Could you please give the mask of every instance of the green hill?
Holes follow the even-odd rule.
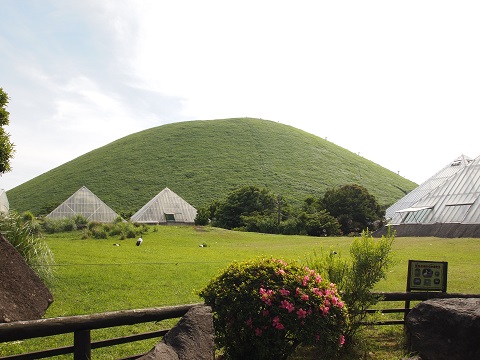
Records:
[[[164,125],[132,134],[85,154],[12,189],[7,192],[11,208],[20,212],[29,210],[37,214],[46,213],[46,209],[53,209],[84,185],[117,212],[135,212],[164,188],[168,187],[197,208],[216,199],[221,200],[232,189],[240,185],[255,185],[268,188],[284,196],[294,204],[298,204],[308,196],[320,196],[327,188],[350,183],[362,184],[383,205],[390,205],[416,187],[414,183],[370,161],[321,138],[292,127],[271,121],[248,118],[182,122]]]

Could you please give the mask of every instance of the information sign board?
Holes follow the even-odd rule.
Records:
[[[427,261],[413,260],[409,260],[408,268],[407,291],[414,290],[426,290],[446,292],[447,286],[447,271],[448,263],[446,262]]]

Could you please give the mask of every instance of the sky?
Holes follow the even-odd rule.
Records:
[[[0,86],[9,96],[10,125],[5,127],[17,151],[11,161],[12,171],[0,176],[0,188],[8,190],[90,151],[138,131],[175,122],[240,117],[255,117],[287,124],[333,142],[420,185],[461,154],[474,158],[480,155],[480,1],[384,1],[360,1],[178,0],[0,0]]]

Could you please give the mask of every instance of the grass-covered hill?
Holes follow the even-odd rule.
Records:
[[[366,159],[323,139],[293,127],[271,121],[248,118],[182,122],[164,125],[132,134],[85,154],[12,189],[7,192],[11,209],[21,212],[29,210],[37,214],[44,214],[58,205],[84,185],[117,212],[135,212],[167,186],[195,207],[206,205],[215,199],[220,200],[235,187],[242,185],[254,185],[268,188],[284,196],[294,204],[298,204],[309,196],[320,196],[327,188],[350,183],[362,184],[383,205],[390,205],[417,186],[416,184]]]

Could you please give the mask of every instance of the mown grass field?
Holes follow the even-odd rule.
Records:
[[[316,252],[334,250],[346,257],[352,238],[340,237],[315,237],[270,235],[236,232],[219,229],[184,226],[155,226],[143,237],[144,241],[140,247],[135,246],[135,239],[123,240],[112,238],[105,240],[81,240],[81,233],[77,232],[48,235],[46,241],[55,255],[55,279],[50,285],[55,300],[46,313],[46,318],[120,310],[202,302],[196,292],[231,262],[245,260],[260,256],[271,256],[304,262]],[[478,278],[480,271],[480,241],[475,239],[403,238],[396,238],[393,245],[396,263],[391,269],[386,280],[380,282],[375,291],[405,291],[408,259],[436,261],[448,261],[448,292],[480,293]],[[397,341],[401,336],[401,329],[389,327],[373,331],[372,337],[378,340],[367,359],[400,359],[404,354]],[[40,344],[47,348],[73,344],[73,336],[68,335],[21,342],[0,344],[0,356],[23,351],[32,351]],[[113,359],[149,350],[159,340],[153,339],[137,343],[93,351],[93,357],[99,359]],[[130,332],[142,332],[157,329],[163,324],[146,324],[91,332],[93,340],[126,335]]]

